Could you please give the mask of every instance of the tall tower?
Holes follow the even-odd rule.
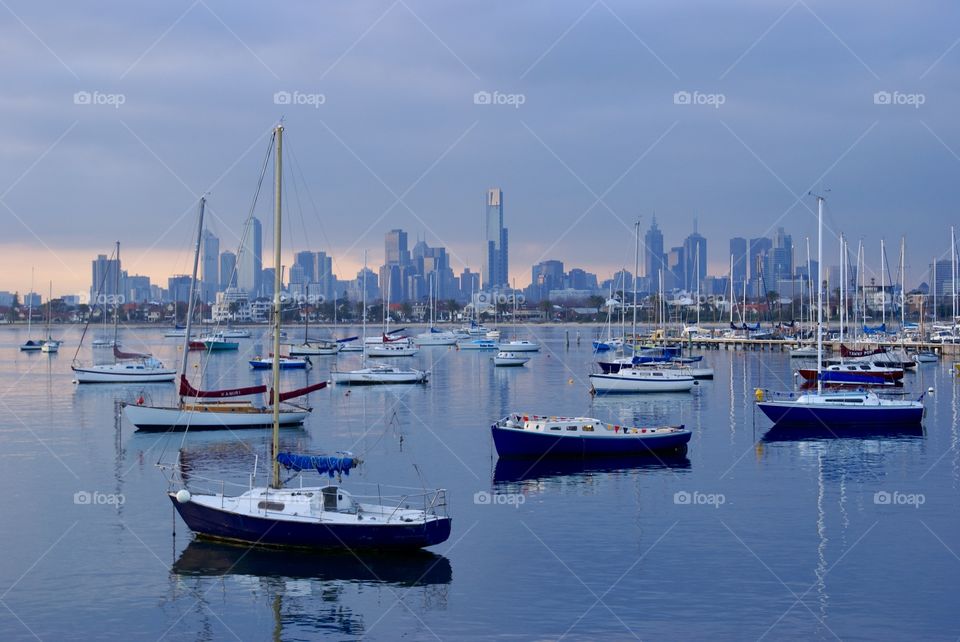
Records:
[[[696,291],[698,283],[702,282],[706,275],[707,267],[707,241],[698,231],[697,221],[695,217],[693,233],[684,240],[684,258],[686,262],[684,273],[685,280],[683,284],[684,289],[690,292]]]
[[[747,268],[748,264],[747,253],[747,242],[745,238],[741,237],[735,237],[730,239],[729,246],[730,254],[733,259],[733,265],[732,280],[737,292],[741,291],[742,285],[747,280]]]
[[[651,225],[644,237],[644,275],[650,280],[651,286],[655,291],[660,269],[665,269],[666,263],[664,253],[663,236],[662,232],[657,226],[655,214],[652,219]]]
[[[485,208],[484,235],[482,287],[486,289],[509,286],[508,237],[508,232],[504,225],[503,202],[503,191],[498,188],[487,189]]]
[[[201,292],[202,300],[208,304],[214,302],[219,285],[219,238],[207,229],[204,229],[201,243],[202,255]]]
[[[225,251],[220,254],[219,275],[220,275],[219,288],[220,292],[232,287],[236,288],[237,282],[237,276],[236,272],[237,262],[237,257],[233,252]]]
[[[243,237],[243,241],[237,261],[237,287],[245,291],[252,297],[258,297],[261,293],[262,263],[262,229],[260,221],[255,217],[250,217],[246,223]]]

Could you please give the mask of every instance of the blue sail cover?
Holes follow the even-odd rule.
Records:
[[[863,332],[868,335],[870,335],[886,333],[886,324],[884,323],[879,326],[872,328],[865,325],[863,327]]]
[[[349,474],[350,469],[358,462],[351,453],[339,452],[332,455],[312,455],[292,453],[279,453],[276,460],[288,470],[299,472],[309,469],[316,469],[319,475],[325,473],[331,478],[336,474]]]

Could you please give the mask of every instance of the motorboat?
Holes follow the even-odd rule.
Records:
[[[331,370],[330,375],[331,379],[335,384],[348,385],[402,384],[427,383],[430,372],[382,364],[378,364],[358,369],[346,371]]]
[[[541,347],[539,343],[527,340],[512,340],[498,345],[498,349],[502,351],[519,352],[535,352],[539,351]]]
[[[495,366],[503,367],[514,366],[522,366],[530,360],[530,357],[507,351],[501,351],[493,358]]]
[[[494,340],[488,339],[474,339],[470,340],[461,340],[456,344],[459,350],[498,350],[498,345]]]
[[[279,358],[279,367],[281,370],[288,369],[305,369],[311,365],[309,358],[292,356],[285,356],[281,355]],[[251,368],[257,370],[264,370],[273,368],[274,358],[272,355],[268,357],[256,357],[248,361]]]
[[[494,444],[500,457],[547,457],[641,455],[659,452],[685,452],[692,433],[683,426],[638,427],[606,423],[594,418],[545,416],[513,414],[498,421],[491,426]]]
[[[589,378],[593,391],[599,394],[618,393],[686,392],[691,390],[697,382],[692,375],[684,374],[672,369],[652,369],[632,366],[623,368],[615,373],[590,374]]]

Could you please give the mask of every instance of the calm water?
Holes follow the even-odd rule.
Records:
[[[0,506],[3,517],[0,591],[0,639],[286,639],[556,639],[708,639],[957,639],[960,633],[956,591],[960,584],[960,396],[948,363],[924,366],[905,380],[911,394],[933,386],[923,432],[840,439],[768,432],[769,422],[752,411],[753,389],[793,382],[786,354],[707,352],[717,376],[691,393],[590,399],[585,376],[591,370],[590,331],[584,328],[582,346],[564,347],[564,329],[535,329],[546,348],[521,369],[495,369],[489,355],[429,347],[404,363],[434,372],[428,386],[323,390],[310,396],[315,411],[302,430],[283,431],[284,446],[311,451],[352,450],[365,460],[344,485],[359,492],[377,483],[448,488],[454,530],[450,540],[426,554],[358,560],[351,556],[266,553],[195,543],[166,498],[167,479],[154,463],[173,460],[180,446],[194,471],[242,482],[252,470],[255,453],[265,457],[270,432],[146,436],[115,420],[114,399],[134,399],[143,389],[155,402],[173,397],[173,385],[75,387],[69,368],[79,334],[70,332],[60,355],[18,353],[24,330],[0,330],[0,409],[4,410]],[[663,463],[523,466],[496,465],[488,424],[511,411],[594,416],[616,423],[686,423],[694,432],[687,458]],[[241,341],[241,353],[210,355],[206,387],[248,384],[270,376],[249,371],[244,358],[270,348],[256,339]],[[169,364],[176,364],[178,342],[155,330],[126,330],[125,348],[148,348]],[[315,356],[313,372],[283,373],[284,388],[325,379],[332,358]],[[352,355],[339,357],[342,368],[360,361]]]

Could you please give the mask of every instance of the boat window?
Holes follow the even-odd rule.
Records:
[[[577,431],[578,427],[576,426],[569,426],[565,429],[568,431]]]
[[[549,430],[554,431],[559,431],[560,429],[560,427],[555,425],[551,425],[550,427],[549,425]]]
[[[588,432],[593,432],[594,430],[594,426],[592,425],[584,425],[582,428],[583,431]]]
[[[257,508],[270,511],[284,511],[284,504],[280,502],[260,501]]]

